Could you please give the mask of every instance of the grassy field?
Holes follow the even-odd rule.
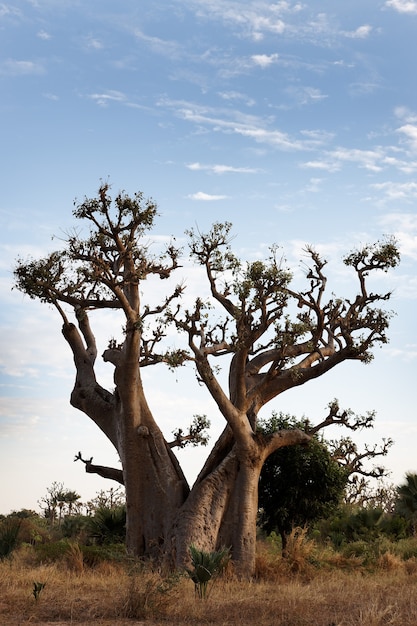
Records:
[[[193,584],[188,577],[179,575],[164,576],[146,566],[131,561],[113,562],[101,561],[93,566],[87,565],[77,544],[73,544],[64,556],[55,562],[38,563],[31,545],[23,546],[9,558],[0,562],[0,622],[1,626],[69,624],[103,626],[124,626],[136,624],[157,625],[198,625],[315,626],[417,626],[417,557],[403,558],[391,552],[384,552],[370,561],[354,555],[347,556],[315,546],[313,542],[302,541],[294,546],[289,558],[284,560],[269,544],[259,543],[256,578],[250,582],[236,581],[231,568],[212,585],[207,600],[195,598]],[[35,599],[33,583],[46,583]]]

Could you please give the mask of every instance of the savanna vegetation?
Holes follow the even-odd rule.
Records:
[[[88,515],[73,507],[52,517],[48,507],[55,494],[67,493],[61,484],[54,483],[40,503],[44,507],[41,514],[26,510],[11,513],[0,520],[0,624],[65,624],[124,625],[138,623],[183,625],[208,624],[216,625],[253,624],[260,626],[349,626],[416,625],[417,608],[413,599],[417,581],[417,539],[415,531],[417,493],[414,488],[417,476],[409,473],[404,483],[398,487],[380,485],[373,490],[374,504],[347,503],[346,499],[302,527],[293,527],[286,537],[285,552],[278,531],[267,533],[258,527],[255,573],[250,583],[237,578],[227,550],[206,554],[190,545],[191,568],[163,570],[158,563],[127,555],[124,542],[125,516],[121,493],[103,492],[87,506]],[[317,451],[313,450],[310,458],[314,464]],[[298,513],[302,517],[304,503]]]
[[[352,530],[343,542],[337,541],[336,530],[328,536],[320,526],[311,531],[295,528],[288,538],[285,559],[277,535],[258,538],[255,575],[251,582],[237,580],[230,563],[218,578],[208,582],[206,595],[198,595],[194,581],[186,571],[166,572],[150,563],[126,556],[123,544],[88,545],[80,538],[62,538],[39,544],[41,531],[35,540],[21,542],[9,556],[0,562],[0,622],[9,625],[21,624],[50,625],[71,624],[104,626],[136,624],[205,625],[306,626],[382,626],[387,624],[413,626],[417,623],[417,608],[414,600],[417,577],[417,539],[411,535],[395,540],[385,533],[375,514],[365,514],[359,523],[356,513],[346,511],[334,521]],[[27,521],[21,526],[22,538],[28,538],[27,531],[39,522]]]

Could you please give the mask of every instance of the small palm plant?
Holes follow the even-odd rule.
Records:
[[[230,559],[230,551],[227,547],[218,551],[210,552],[205,552],[192,545],[190,547],[191,561],[194,568],[186,570],[191,579],[194,583],[195,587],[195,594],[197,598],[204,599],[208,597],[208,584],[213,581],[222,573]]]

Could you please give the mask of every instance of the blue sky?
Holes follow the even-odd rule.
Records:
[[[35,507],[53,480],[79,492],[84,501],[111,485],[98,477],[85,475],[81,464],[71,462],[78,449],[101,464],[118,464],[114,451],[87,417],[71,408],[68,400],[73,381],[72,358],[60,332],[60,321],[54,312],[11,289],[13,264],[17,256],[40,255],[58,246],[72,224],[73,201],[95,193],[101,180],[109,178],[114,190],[142,191],[156,200],[161,214],[155,229],[155,237],[176,236],[181,243],[186,228],[207,229],[214,220],[233,222],[234,248],[244,259],[266,254],[268,244],[279,243],[297,274],[304,244],[313,244],[328,258],[332,289],[343,296],[354,286],[339,259],[352,248],[393,233],[398,239],[402,256],[401,269],[376,280],[376,289],[394,290],[390,307],[396,311],[391,327],[389,345],[377,351],[372,365],[346,364],[322,379],[277,399],[267,408],[322,419],[327,403],[335,397],[358,413],[377,410],[376,429],[356,438],[363,445],[391,436],[396,442],[385,462],[392,472],[391,482],[400,483],[406,471],[416,471],[417,424],[415,413],[417,258],[417,82],[415,78],[417,0],[278,2],[235,0],[105,1],[30,0],[0,3],[0,130],[1,144],[0,233],[0,283],[2,302],[0,314],[0,465],[1,469],[0,512]],[[177,424],[187,426],[194,413],[207,413],[213,424],[213,438],[223,425],[206,392],[198,388],[190,371],[182,370],[174,375],[146,371],[145,383],[151,405],[168,437]],[[206,453],[205,449],[180,453],[189,477],[193,478]],[[202,287],[197,271],[186,264],[182,271],[190,296]],[[97,331],[105,346],[110,321],[97,318]],[[102,382],[111,384],[111,371],[102,366]]]

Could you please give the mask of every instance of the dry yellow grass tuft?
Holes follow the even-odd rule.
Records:
[[[406,561],[387,553],[379,558],[373,572],[366,571],[356,560],[356,567],[340,569],[337,565],[319,564],[311,546],[304,549],[306,564],[302,562],[300,544],[296,550],[296,568],[265,544],[259,543],[257,578],[251,582],[239,582],[229,573],[214,584],[206,601],[195,599],[193,583],[186,577],[177,575],[167,577],[138,563],[101,563],[92,568],[84,564],[76,545],[59,564],[39,565],[34,563],[29,546],[16,552],[9,561],[0,562],[0,624],[11,626],[27,624],[39,626],[70,624],[80,626],[122,626],[144,624],[148,626],[176,625],[191,626],[250,626],[415,626],[417,622],[417,607],[414,601],[417,579],[417,566],[414,558]],[[33,582],[46,583],[36,600],[33,594]]]

